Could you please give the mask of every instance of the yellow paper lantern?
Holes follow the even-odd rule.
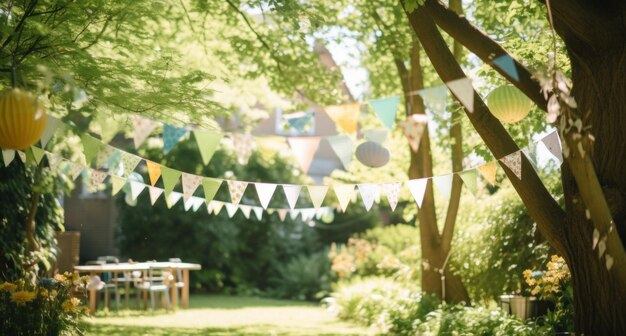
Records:
[[[487,97],[487,104],[492,114],[501,121],[507,123],[514,123],[526,118],[532,107],[532,101],[527,97],[518,89],[511,85],[504,85],[493,90]]]
[[[7,149],[22,150],[28,148],[40,139],[46,128],[46,123],[47,119],[43,106],[36,101],[32,94],[24,90],[17,88],[0,91],[0,148]]]

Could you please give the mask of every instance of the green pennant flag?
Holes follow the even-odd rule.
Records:
[[[86,165],[89,166],[91,162],[95,159],[97,155],[103,146],[103,143],[97,139],[87,134],[83,134],[81,137],[81,141],[83,145],[84,153],[86,161]]]
[[[208,164],[215,152],[223,136],[221,133],[210,133],[206,132],[194,131],[193,133],[197,143],[204,165]]]
[[[397,96],[390,97],[370,100],[369,102],[378,117],[385,127],[392,129],[395,122],[398,105],[401,97]]]
[[[477,169],[471,169],[459,173],[459,175],[468,189],[475,195],[478,190],[477,183],[478,174],[476,170]]]
[[[161,174],[164,186],[164,191],[166,199],[167,200],[170,194],[178,183],[182,174],[182,172],[163,166],[161,168]]]
[[[31,146],[32,154],[37,165],[39,165],[42,159],[45,155],[45,151],[43,149],[33,146]]]
[[[202,183],[204,191],[205,198],[207,204],[212,201],[214,197],[222,183],[222,180],[210,178],[204,178],[203,182]]]
[[[112,186],[112,196],[115,196],[123,187],[126,183],[128,181],[124,178],[114,175],[110,175],[111,179],[110,179]]]
[[[24,151],[25,155],[25,160],[24,162],[26,166],[31,165],[35,165],[36,163],[35,157],[32,150],[32,147],[28,148],[27,147]]]

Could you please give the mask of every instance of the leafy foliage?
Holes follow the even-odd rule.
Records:
[[[276,275],[271,280],[272,288],[271,295],[275,297],[302,300],[317,300],[329,294],[331,290],[331,283],[333,279],[333,274],[330,269],[330,262],[327,249],[308,255],[297,255],[291,258],[286,264],[278,266]]]

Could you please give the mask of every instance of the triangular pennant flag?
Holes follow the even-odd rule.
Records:
[[[478,191],[478,187],[477,182],[478,174],[476,169],[471,169],[460,172],[459,175],[468,189],[475,195]]]
[[[163,189],[154,187],[152,186],[148,186],[148,187],[151,203],[153,206],[157,200],[164,191]]]
[[[321,185],[323,186],[307,186],[311,200],[315,208],[318,209],[321,205],[322,204],[328,190],[328,186],[327,186]]]
[[[182,172],[163,166],[161,166],[161,172],[166,200],[169,198],[176,185],[177,185],[182,174]]]
[[[259,207],[252,207],[252,209],[254,213],[258,220],[262,220],[263,212],[263,208]]]
[[[306,174],[313,160],[313,158],[319,146],[320,141],[320,137],[288,137],[288,142],[296,159],[300,165],[302,171]]]
[[[238,206],[230,203],[225,203],[225,207],[227,211],[228,217],[231,218],[233,217],[239,208]]]
[[[283,115],[283,119],[285,119],[290,125],[293,128],[299,132],[304,132],[306,125],[314,118],[314,113],[310,112],[296,112],[298,113],[293,113],[289,115]]]
[[[337,135],[335,136],[330,136],[326,137],[326,139],[333,150],[342,163],[345,170],[348,170],[352,160],[353,154],[353,139],[346,135]]]
[[[298,209],[294,209],[289,211],[289,215],[292,220],[296,220],[299,214],[300,214],[300,210]]]
[[[47,152],[46,154],[48,161],[49,166],[51,170],[56,171],[58,167],[60,161],[60,157],[59,157],[52,153]]]
[[[140,193],[145,189],[146,185],[143,183],[135,181],[129,181],[130,185],[131,194],[131,198],[134,200],[136,200]]]
[[[339,185],[340,184],[332,186],[336,195],[342,212],[346,212],[345,211],[352,197],[354,190],[355,185],[349,184],[345,184]]]
[[[364,129],[363,134],[366,139],[366,140],[371,141],[378,143],[382,145],[386,140],[389,133],[389,130],[383,128],[379,128],[377,129],[371,129],[365,130]]]
[[[205,198],[205,202],[206,200],[207,204],[212,201],[220,186],[221,186],[222,180],[211,178],[205,178],[202,182]]]
[[[87,190],[92,193],[97,192],[99,188],[102,184],[104,180],[108,175],[106,172],[98,171],[99,170],[90,169],[89,172],[89,184]]]
[[[433,177],[432,180],[436,188],[443,194],[445,198],[449,198],[450,196],[453,179],[453,174],[445,174],[447,175],[442,175]]]
[[[401,124],[403,131],[409,142],[411,148],[414,152],[418,152],[420,142],[422,138],[428,119],[425,114],[412,114],[404,121]]]
[[[183,196],[186,203],[193,195],[193,194],[203,180],[204,177],[186,173],[182,173],[182,178]]]
[[[242,165],[247,164],[255,145],[255,140],[253,136],[249,134],[241,134],[235,133],[231,134],[231,138],[233,145],[233,149],[237,157],[238,163]]]
[[[215,152],[224,134],[219,133],[194,131],[193,133],[197,143],[204,165],[208,164]]]
[[[48,115],[47,116],[46,128],[40,140],[41,145],[44,149],[45,148],[50,139],[51,139],[61,124],[60,120],[52,116]]]
[[[563,159],[561,146],[559,138],[557,131],[554,131],[545,137],[541,140],[545,146],[549,151],[559,162],[559,164],[563,162]]]
[[[154,186],[158,180],[161,175],[161,165],[152,161],[146,160],[145,160],[147,167],[151,185]]]
[[[373,205],[376,198],[378,198],[380,191],[378,184],[359,184],[358,187],[366,210],[369,211]]]
[[[279,218],[281,222],[284,222],[285,219],[287,214],[288,209],[278,209],[277,211]]]
[[[147,138],[150,134],[159,124],[159,122],[149,119],[138,116],[133,117],[133,127],[134,135],[133,139],[135,148],[141,147],[141,145]]]
[[[110,157],[116,152],[116,148],[112,147],[113,146],[104,145],[101,149],[96,157],[96,168],[97,166],[99,168],[108,165]]]
[[[193,199],[186,200],[188,201],[183,200],[184,204],[183,203],[185,212],[186,211],[190,211],[188,210],[192,209],[194,202],[193,204]],[[183,196],[184,198],[184,195]]]
[[[172,208],[182,197],[183,196],[182,193],[176,192],[172,192],[168,195],[170,196],[166,196],[166,203],[168,208]]]
[[[246,219],[250,219],[251,210],[252,210],[250,206],[244,205],[239,205],[239,207],[242,213]]]
[[[16,151],[18,155],[18,156],[23,163],[26,164],[27,162],[27,157],[25,152],[19,150],[17,151]]]
[[[481,174],[487,181],[490,185],[495,186],[496,182],[496,178],[497,166],[496,161],[492,161],[477,167],[478,170]]]
[[[45,155],[46,152],[42,149],[34,146],[31,146],[32,153],[36,163],[37,163],[38,166]]]
[[[309,208],[307,209],[302,209],[301,212],[302,216],[302,220],[306,222],[314,218],[316,211],[316,209]]]
[[[267,209],[268,206],[277,186],[276,184],[266,183],[255,183],[255,187],[259,198],[259,200],[263,208],[263,209]]]
[[[515,152],[510,154],[500,159],[500,161],[514,173],[518,179],[522,180],[522,164],[521,151],[517,151]]]
[[[238,205],[242,198],[248,184],[248,182],[231,180],[227,180],[228,187],[231,197],[231,201],[234,205]]]
[[[164,141],[163,150],[166,155],[178,142],[181,138],[187,134],[188,130],[189,129],[176,127],[165,123],[163,130],[163,143]]]
[[[395,96],[391,97],[371,100],[369,102],[378,117],[385,127],[392,129],[394,124],[398,107],[400,100],[400,96]]]
[[[473,113],[474,109],[474,91],[471,79],[464,77],[446,83],[451,92],[455,95],[460,102],[468,111],[468,112]]]
[[[110,180],[112,187],[112,196],[115,196],[123,187],[126,183],[128,179],[124,178],[115,175],[111,175],[111,179]]]
[[[302,186],[298,185],[289,185],[283,184],[282,187],[287,200],[291,210],[293,210],[295,207],[301,191]]]
[[[401,188],[402,184],[399,182],[395,182],[391,183],[388,183],[382,184],[382,188],[387,198],[392,211],[395,211],[395,209],[398,203]]]
[[[73,180],[75,180],[81,175],[85,168],[83,165],[77,163],[69,162],[70,172],[71,175]]]
[[[120,120],[117,120],[116,115],[112,115],[107,113],[98,113],[95,118],[90,125],[95,125],[99,126],[101,141],[105,144],[110,142],[120,130]]]
[[[212,201],[214,202],[211,202],[213,210],[213,214],[218,216],[224,206],[224,203],[222,202],[218,202]]]
[[[130,154],[131,153],[122,152],[122,158],[121,156],[123,168],[123,176],[128,177],[134,170],[137,166],[141,159],[140,157]]]
[[[361,105],[358,103],[352,103],[340,105],[328,106],[324,109],[329,116],[335,123],[340,128],[349,135],[354,135],[357,131],[358,121],[361,109]]]
[[[93,160],[98,154],[100,150],[104,145],[101,141],[87,134],[82,134],[81,141],[83,146],[86,163],[88,167]]]
[[[433,87],[424,89],[414,92],[418,94],[423,98],[425,106],[434,112],[440,114],[445,112],[447,95],[447,89],[445,85],[441,85]]]
[[[15,150],[7,149],[3,149],[2,151],[2,155],[5,168],[6,167],[8,167],[10,163],[14,160],[16,151]]]
[[[428,180],[427,178],[421,178],[423,179],[410,180],[406,182],[406,184],[409,189],[419,208],[421,208],[424,197],[425,191],[427,186]]]
[[[37,165],[35,161],[35,156],[34,158],[33,152],[31,147],[24,149],[24,151],[26,159],[25,163],[28,165]]]
[[[198,211],[200,207],[204,204],[204,200],[202,198],[196,197],[195,196],[191,198],[193,211],[196,212]]]
[[[502,70],[513,79],[517,81],[519,81],[520,80],[518,72],[513,59],[508,55],[505,54],[498,57],[494,59],[492,63],[498,67]]]

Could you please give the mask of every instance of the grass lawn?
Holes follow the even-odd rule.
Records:
[[[179,310],[174,313],[125,311],[102,314],[84,320],[83,327],[87,335],[123,335],[127,336],[150,335],[293,335],[364,335],[373,334],[372,331],[339,321],[317,304],[301,302],[258,298],[214,295],[196,295],[190,297],[190,310]]]

